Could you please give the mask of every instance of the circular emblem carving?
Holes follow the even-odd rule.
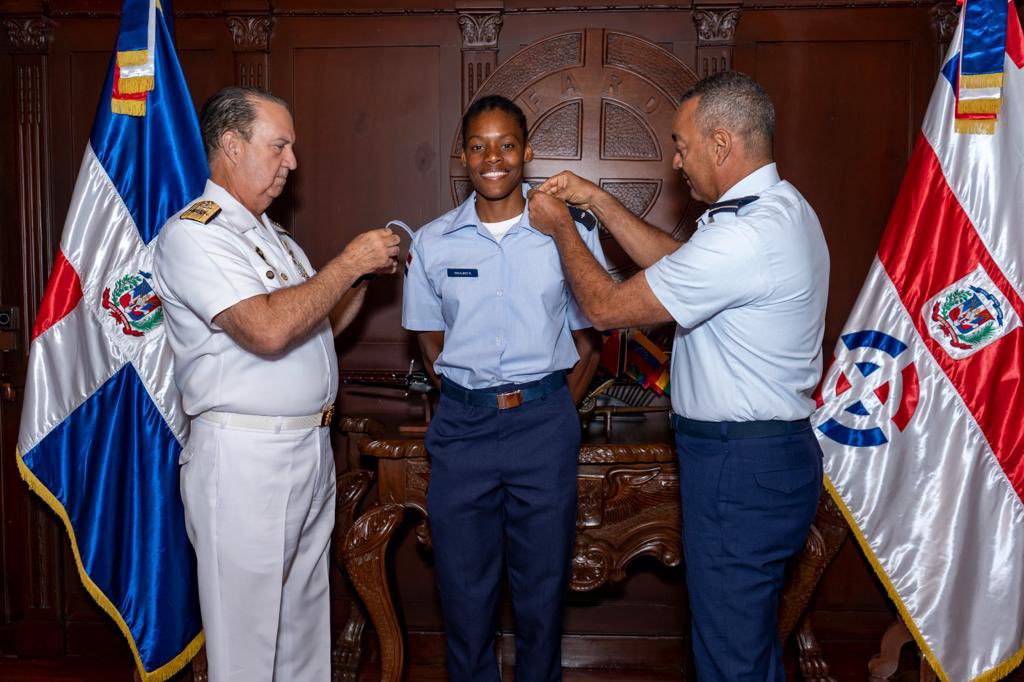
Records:
[[[565,168],[596,182],[636,214],[656,226],[679,237],[690,235],[704,205],[691,200],[678,172],[670,168],[674,150],[671,135],[673,116],[682,96],[698,77],[673,55],[652,42],[625,33],[596,29],[555,35],[532,44],[504,62],[478,90],[474,99],[501,93],[518,104],[527,116],[534,160],[525,167],[528,181],[535,185]],[[473,190],[459,159],[461,136],[456,132],[450,167],[452,198],[460,204]],[[613,275],[625,277],[637,268],[604,232],[603,246]]]

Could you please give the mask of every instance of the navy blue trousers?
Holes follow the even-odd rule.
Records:
[[[683,545],[690,605],[695,666],[699,682],[785,682],[778,631],[777,613],[786,560],[802,549],[817,507],[822,481],[822,453],[810,428],[791,435],[732,439],[697,437],[676,431],[683,516]]]
[[[507,565],[516,631],[516,679],[522,682],[549,682],[561,679],[561,642],[563,601],[568,582],[576,512],[576,471],[580,437],[579,419],[567,386],[508,411],[470,406],[443,395],[424,439],[431,461],[428,509],[445,629],[448,673],[451,682],[493,682],[500,679],[494,644],[503,555]]]

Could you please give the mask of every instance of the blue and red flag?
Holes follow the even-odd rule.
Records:
[[[172,677],[203,645],[193,550],[186,535],[177,460],[189,428],[173,378],[172,356],[165,337],[162,308],[150,285],[152,245],[164,221],[203,191],[208,172],[194,108],[174,49],[169,0],[125,0],[118,40],[66,219],[59,250],[34,325],[23,415],[19,434],[18,465],[23,478],[64,521],[83,585],[126,635],[143,681],[156,682]]]
[[[1002,678],[1024,659],[1024,407],[1024,184],[1024,39],[1015,6],[1005,0],[967,0],[952,45],[940,73],[901,188],[867,280],[836,347],[834,361],[823,377],[814,423],[824,454],[826,484],[930,665],[943,682],[987,681]]]

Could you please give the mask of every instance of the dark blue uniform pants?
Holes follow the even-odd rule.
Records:
[[[676,442],[680,463],[680,477],[683,517],[683,541],[687,583],[692,617],[692,637],[697,675],[699,682],[785,682],[780,643],[777,633],[777,612],[786,560],[802,548],[816,510],[822,482],[822,454],[811,428],[789,435],[730,439],[723,435],[718,438],[698,437],[684,433],[676,426]]]
[[[426,435],[426,446],[431,459],[428,511],[446,634],[447,665],[451,682],[491,682],[500,679],[493,647],[503,554],[507,561],[516,630],[516,679],[523,682],[547,682],[561,679],[560,647],[564,593],[567,588],[576,514],[576,469],[580,439],[578,416],[567,386],[508,411],[468,405],[443,395]]]

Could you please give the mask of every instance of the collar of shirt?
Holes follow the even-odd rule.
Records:
[[[259,220],[223,187],[211,180],[207,180],[206,186],[203,193],[203,197],[215,201],[221,209],[221,217],[225,219],[218,224],[240,235],[260,226],[260,222],[270,231],[275,231],[265,213]]]
[[[443,231],[442,235],[447,235],[464,228],[475,228],[478,234],[492,241],[497,241],[483,225],[476,211],[476,192],[474,191],[467,200],[461,204],[452,221]],[[529,224],[528,200],[520,220],[508,230],[504,237],[510,236],[522,228],[538,234],[542,234]],[[521,190],[525,199],[530,188],[529,184],[523,183]]]
[[[758,195],[781,181],[776,163],[772,162],[761,167],[746,176],[729,188],[715,203],[726,201],[736,198],[753,195]],[[698,219],[698,225],[706,224],[708,220],[708,211],[706,210]]]

